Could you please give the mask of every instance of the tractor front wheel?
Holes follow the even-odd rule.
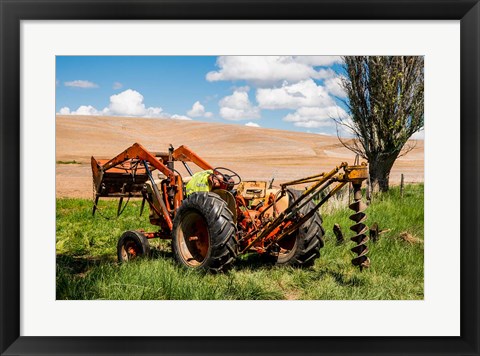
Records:
[[[226,271],[232,264],[236,258],[238,250],[236,239],[236,229],[232,213],[228,208],[226,202],[217,194],[210,192],[198,192],[187,197],[178,209],[173,222],[172,239],[172,248],[175,258],[179,264],[189,268],[199,269],[210,272],[217,272]]]
[[[297,231],[282,239],[278,243],[280,248],[278,257],[275,264],[282,265],[289,265],[299,267],[307,267],[313,265],[315,260],[320,256],[320,250],[324,245],[323,238],[324,234],[324,230],[322,226],[322,218],[317,211],[313,216],[302,225]],[[298,211],[304,216],[315,207],[315,203],[311,201]],[[301,191],[289,191],[291,203],[301,195]]]
[[[125,231],[120,238],[117,245],[117,256],[119,262],[125,262],[141,257],[149,255],[150,250],[150,246],[148,240],[142,232],[136,231]]]

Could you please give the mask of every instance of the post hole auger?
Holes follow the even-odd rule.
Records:
[[[355,183],[353,184],[353,191],[354,201],[349,206],[355,213],[348,217],[356,223],[349,228],[357,234],[350,238],[357,244],[350,250],[358,255],[352,260],[352,263],[361,269],[370,265],[370,260],[366,255],[368,252],[368,248],[365,243],[368,242],[369,238],[366,234],[368,228],[364,222],[366,219],[366,214],[363,212],[366,208],[366,204],[362,202],[361,184]]]
[[[358,244],[350,250],[359,256],[352,259],[352,264],[361,268],[369,266],[370,262],[367,256],[368,250],[366,243],[369,239],[365,234],[368,229],[363,222],[366,218],[365,210],[367,206],[361,201],[362,195],[361,190],[362,182],[368,178],[368,169],[365,162],[359,165],[349,166],[346,162],[342,162],[340,166],[334,168],[332,171],[281,184],[280,198],[285,195],[288,187],[294,185],[312,183],[301,195],[266,228],[258,238],[262,238],[279,228],[281,232],[268,246],[277,243],[294,231],[298,229],[316,213],[318,209],[347,184],[350,183],[354,186],[354,202],[348,206],[357,212],[349,217],[356,223],[349,228],[358,234],[350,239]],[[304,207],[314,200],[317,196],[321,197],[320,201],[314,205],[305,215],[297,213]],[[321,194],[333,184],[335,186],[326,194]],[[272,204],[275,204],[276,198]]]
[[[364,205],[361,204],[361,185],[369,173],[366,163],[349,166],[345,161],[331,171],[284,183],[277,188],[265,181],[242,180],[238,174],[230,169],[212,166],[184,145],[175,149],[171,144],[167,152],[151,152],[137,143],[111,159],[91,159],[94,190],[94,214],[100,198],[119,198],[121,203],[123,198],[142,198],[142,206],[148,205],[150,223],[158,227],[157,232],[127,231],[118,240],[117,253],[120,263],[150,254],[149,240],[154,238],[171,239],[173,254],[177,262],[182,266],[216,273],[228,270],[239,255],[254,252],[260,254],[275,264],[308,267],[319,257],[323,242],[324,230],[318,209],[345,185],[352,184],[355,190],[355,200],[350,206],[355,212],[350,218],[356,223],[350,228],[357,234],[351,239],[358,244],[351,250],[358,255],[351,261],[362,268],[368,266],[366,242]],[[292,189],[296,185],[308,186],[304,191]],[[174,168],[177,163],[183,164],[182,168]],[[190,162],[196,167],[189,167]]]

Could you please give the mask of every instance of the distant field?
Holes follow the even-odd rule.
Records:
[[[368,242],[372,267],[361,272],[351,264],[352,253],[348,250],[355,244],[350,241],[337,245],[332,229],[334,223],[339,223],[346,235],[350,236],[349,227],[352,223],[348,218],[352,211],[342,208],[325,207],[324,226],[326,230],[325,246],[321,251],[322,255],[311,269],[299,269],[261,265],[257,255],[241,256],[230,273],[218,275],[206,275],[179,267],[173,259],[168,241],[153,240],[154,253],[151,258],[120,265],[116,261],[116,246],[119,236],[126,230],[138,229],[153,230],[146,212],[139,218],[140,201],[130,201],[123,215],[116,219],[107,220],[99,215],[92,217],[91,212],[92,204],[90,200],[74,198],[57,198],[56,222],[57,282],[56,299],[179,299],[183,300],[198,299],[216,300],[231,299],[241,300],[302,299],[329,300],[334,299],[346,299],[399,300],[424,298],[424,193],[423,184],[407,185],[403,199],[397,187],[386,194],[376,197],[367,210],[368,217],[367,224],[378,223],[380,229],[386,229],[377,242]],[[104,215],[112,217],[116,211],[116,201],[102,202]]]
[[[353,163],[355,155],[343,147],[336,137],[307,133],[204,122],[163,119],[81,116],[65,116],[57,115],[56,120],[56,197],[92,198],[92,188],[90,159],[92,155],[98,158],[111,158],[137,141],[151,151],[166,151],[170,143],[177,147],[181,145],[187,145],[212,165],[225,167],[235,170],[242,178],[252,180],[269,180],[274,176],[277,183],[329,171],[343,161]],[[415,148],[396,162],[389,177],[393,185],[400,181],[400,175],[404,173],[406,182],[422,183],[424,179],[424,142],[420,140],[407,143]]]

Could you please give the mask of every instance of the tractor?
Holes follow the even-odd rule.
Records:
[[[214,273],[227,271],[239,255],[255,252],[273,264],[310,267],[320,255],[320,249],[324,246],[322,220],[318,209],[348,183],[353,187],[353,201],[349,206],[355,213],[350,217],[355,223],[350,229],[356,233],[351,239],[357,244],[351,250],[356,254],[351,263],[361,268],[369,266],[365,218],[365,205],[362,201],[362,182],[369,176],[366,163],[350,165],[344,162],[330,171],[280,184],[278,188],[273,187],[273,181],[242,180],[239,174],[228,168],[212,166],[185,145],[175,149],[171,144],[166,152],[151,152],[137,142],[110,160],[91,158],[94,194],[93,214],[98,209],[99,198],[119,198],[117,216],[121,212],[124,198],[142,198],[141,213],[148,203],[150,223],[158,227],[155,232],[127,231],[118,239],[117,254],[119,262],[125,262],[150,254],[149,240],[155,238],[172,239],[172,250],[175,260],[182,266]],[[189,164],[195,165],[208,176],[208,185],[197,189],[195,184],[189,184],[196,176]],[[182,164],[187,174],[181,175],[175,164]],[[302,184],[306,188],[300,191],[291,188]]]

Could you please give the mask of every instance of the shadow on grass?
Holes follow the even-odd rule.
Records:
[[[117,256],[105,255],[96,256],[82,255],[82,256],[66,254],[57,254],[56,261],[57,268],[72,275],[81,275],[85,273],[90,269],[105,264],[118,264]],[[169,251],[152,248],[149,258],[152,259],[160,259],[173,260],[173,253]]]
[[[258,254],[252,253],[245,255],[239,256],[233,264],[233,269],[237,271],[244,270],[253,270],[262,268],[265,269],[265,268],[270,269],[274,267],[273,263],[263,256]],[[172,251],[168,249],[151,248],[150,259],[162,259],[169,260],[175,262],[174,256]]]
[[[268,269],[279,268],[270,261],[265,257],[255,253],[250,253],[252,254],[242,255],[237,258],[233,264],[233,268],[227,272],[234,271],[246,271],[250,270],[252,271],[262,269]],[[150,258],[154,260],[159,259],[164,259],[176,263],[174,256],[173,252],[169,249],[162,248],[160,249],[151,247]]]
[[[267,256],[263,256],[255,253],[251,253],[240,257],[234,262],[234,269],[238,271],[243,270],[269,269],[275,268],[274,263]]]
[[[242,271],[271,270],[281,268],[295,270],[301,270],[310,272],[308,278],[314,279],[320,281],[328,277],[332,277],[336,284],[343,287],[359,287],[365,285],[365,281],[360,277],[329,268],[316,271],[312,268],[307,268],[283,266],[277,266],[265,256],[253,253],[242,256],[235,261],[232,271]],[[69,275],[82,277],[91,269],[102,265],[119,263],[115,257],[110,255],[90,256],[77,256],[65,254],[60,254],[56,256],[57,271],[58,270]],[[171,250],[164,249],[152,248],[149,258],[153,260],[163,259],[174,262],[174,257]]]
[[[173,261],[174,257],[173,256],[173,252],[171,251],[162,249],[162,250],[152,248],[150,251],[150,258],[153,259],[168,259]]]
[[[56,262],[57,268],[63,271],[73,275],[81,275],[87,272],[90,268],[98,266],[104,264],[110,264],[116,262],[112,257],[108,255],[98,256],[76,256],[65,254],[57,254],[56,258]]]
[[[337,285],[344,287],[360,287],[365,285],[365,282],[363,278],[356,275],[351,275],[344,273],[340,271],[328,269],[320,270],[311,277],[316,279],[321,280],[327,277],[331,277]]]

